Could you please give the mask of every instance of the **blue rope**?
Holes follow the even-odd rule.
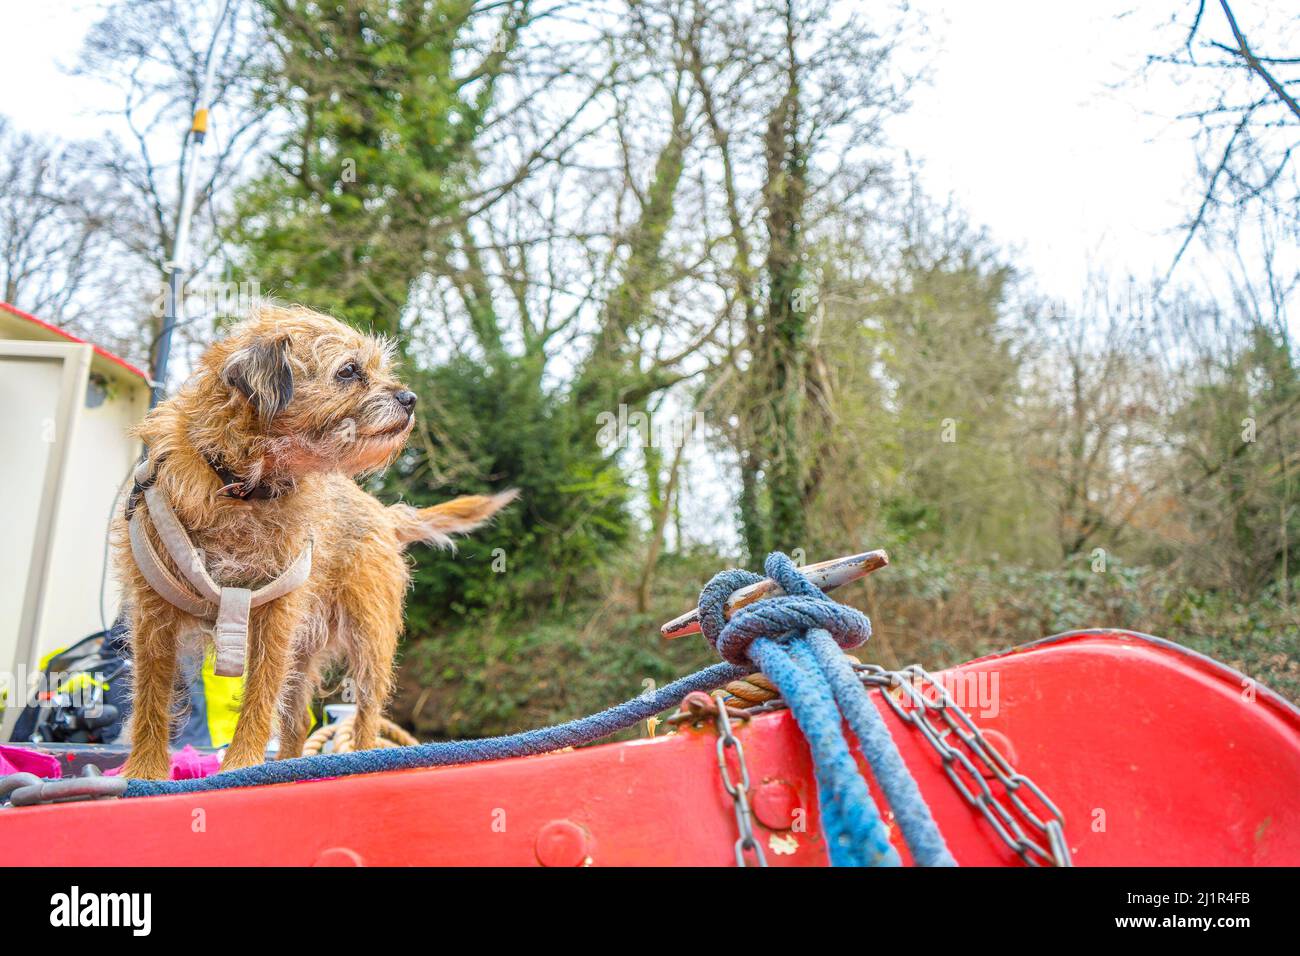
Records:
[[[832,601],[800,574],[787,556],[773,552],[765,562],[765,571],[786,593],[740,609],[728,622],[723,615],[726,598],[736,590],[760,579],[758,575],[737,570],[722,572],[706,585],[699,600],[701,626],[705,636],[725,659],[734,663],[748,658],[779,690],[810,746],[828,855],[833,866],[897,866],[901,862],[844,737],[833,688],[807,645],[811,634],[824,634],[846,648],[859,646],[870,636],[870,624],[863,614]]]
[[[130,780],[122,797],[138,797],[201,792],[251,786],[347,776],[393,770],[441,766],[539,754],[592,742],[677,705],[690,692],[711,690],[753,672],[753,668],[719,663],[601,712],[558,725],[505,736],[474,740],[443,742],[339,754],[323,754],[269,762],[260,765],[221,772],[205,778],[175,781]]]
[[[778,625],[790,619],[804,622],[805,639],[793,645],[802,664],[821,675],[829,687],[836,706],[852,730],[862,752],[895,815],[904,838],[918,866],[956,866],[955,862],[879,711],[872,704],[868,694],[841,649],[860,645],[870,636],[870,621],[853,609],[834,603],[827,595],[806,579],[786,556],[778,553],[769,556],[765,569],[790,597],[777,600],[777,607],[794,608],[795,612],[775,622],[769,609],[764,623]],[[861,622],[843,631],[842,614],[826,618],[829,627],[808,626],[826,604],[858,616]],[[744,633],[753,632],[753,627],[746,623],[736,629]],[[815,611],[800,602],[815,602]],[[774,603],[771,599],[750,607]],[[778,683],[784,697],[786,688]],[[717,622],[714,614],[709,625]]]
[[[812,755],[823,831],[832,866],[898,866],[901,862],[897,852],[890,843],[888,829],[883,823],[841,730],[841,718],[830,689],[820,674],[808,669],[801,644],[780,644],[762,637],[751,646],[751,657],[767,677],[778,687],[806,739]]]
[[[870,622],[858,611],[834,602],[807,580],[784,554],[772,553],[764,568],[786,593],[743,608],[727,622],[723,608],[732,592],[761,579],[750,571],[730,570],[719,573],[704,587],[699,600],[701,631],[725,661],[601,712],[554,726],[500,737],[288,759],[184,781],[129,780],[124,798],[189,793],[388,771],[459,764],[538,754],[596,741],[680,703],[690,691],[711,690],[760,669],[775,683],[808,741],[813,758],[828,853],[833,865],[898,865],[900,861],[843,734],[842,721],[846,719],[894,812],[913,857],[922,866],[956,865],[885,724],[839,649],[859,646],[870,637]]]
[[[823,630],[808,633],[808,647],[831,687],[836,703],[859,743],[859,747],[893,811],[909,849],[918,866],[957,866],[956,862],[948,848],[913,777],[907,768],[889,730],[845,656]]]

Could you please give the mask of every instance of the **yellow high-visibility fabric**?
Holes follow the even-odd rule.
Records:
[[[232,741],[240,710],[244,680],[244,676],[232,677],[218,676],[215,672],[215,656],[210,650],[205,656],[201,672],[208,730],[210,739],[210,746],[218,748],[228,745]],[[310,702],[307,713],[311,716]]]
[[[218,676],[215,672],[215,655],[210,651],[205,654],[201,673],[208,729],[211,747],[223,747],[231,742],[238,719],[244,680],[242,676],[230,677]]]

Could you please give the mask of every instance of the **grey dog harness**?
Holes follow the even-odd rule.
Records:
[[[215,623],[214,638],[216,649],[215,674],[222,676],[239,676],[244,674],[250,610],[278,598],[302,585],[310,575],[312,560],[311,540],[295,560],[276,578],[255,591],[247,588],[219,586],[210,576],[201,553],[194,545],[160,489],[153,487],[146,460],[137,467],[135,479],[158,537],[184,579],[178,579],[161,559],[151,543],[142,523],[141,509],[133,507],[129,519],[129,538],[134,559],[143,576],[156,593],[181,610],[201,620]]]

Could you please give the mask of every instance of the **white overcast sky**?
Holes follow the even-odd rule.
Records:
[[[1063,301],[1076,302],[1090,269],[1145,280],[1164,273],[1180,240],[1175,231],[1196,201],[1194,157],[1187,130],[1169,121],[1186,104],[1176,87],[1152,88],[1132,81],[1144,57],[1168,41],[1154,32],[1157,25],[1185,7],[1183,0],[1160,0],[1131,15],[1136,0],[981,0],[915,0],[913,6],[927,25],[931,82],[915,90],[913,109],[892,127],[893,140],[921,165],[924,186],[940,199],[951,196],[975,224],[987,227],[993,240],[1013,250],[1039,290]],[[112,98],[88,79],[69,76],[62,68],[74,62],[82,36],[93,21],[96,5],[86,0],[0,0],[0,109],[17,127],[79,138],[100,135],[105,124],[94,109],[113,106]]]
[[[1135,82],[1140,66],[1161,41],[1154,28],[1160,17],[1123,16],[1134,4],[1110,0],[1005,0],[1001,2],[919,1],[932,33],[932,82],[916,92],[914,108],[893,128],[893,139],[924,165],[923,182],[932,194],[953,196],[975,223],[987,226],[996,242],[1016,249],[1046,293],[1074,300],[1091,267],[1144,279],[1167,268],[1181,238],[1174,230],[1194,206],[1195,158],[1186,128],[1172,129],[1168,118],[1182,106],[1175,101],[1150,102],[1155,91]],[[1155,3],[1164,18],[1183,3]]]

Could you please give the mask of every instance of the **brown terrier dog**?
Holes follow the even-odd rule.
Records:
[[[386,507],[358,486],[352,477],[384,468],[400,453],[413,427],[415,398],[391,373],[391,347],[326,316],[301,308],[263,307],[205,353],[194,377],[172,398],[158,405],[134,431],[147,447],[146,479],[151,495],[164,495],[211,580],[220,587],[253,588],[276,579],[310,546],[310,572],[303,584],[252,610],[248,617],[247,676],[238,723],[222,767],[237,768],[262,762],[278,712],[279,757],[300,756],[310,723],[308,705],[327,665],[345,659],[354,684],[357,705],[355,736],[357,749],[376,747],[378,722],[391,688],[394,655],[402,628],[408,569],[401,551],[416,540],[449,546],[451,534],[473,530],[507,504],[517,493],[463,497],[422,511],[402,504]],[[131,613],[134,672],[131,754],[123,770],[127,776],[162,780],[169,775],[169,744],[178,653],[183,640],[213,636],[200,617],[186,612],[154,590],[134,558],[126,519],[116,524],[116,558]],[[178,560],[164,546],[157,519],[134,498],[127,511],[143,511],[143,532],[173,580],[183,580]]]

